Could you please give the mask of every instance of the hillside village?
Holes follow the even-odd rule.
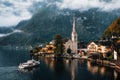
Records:
[[[116,34],[117,33],[112,33],[112,35],[108,37],[107,37],[104,39],[103,39],[96,41],[92,41],[88,43],[80,42],[82,43],[78,42],[78,37],[76,27],[76,18],[74,18],[73,21],[73,27],[71,35],[71,39],[63,39],[61,35],[56,35],[55,39],[48,43],[44,46],[42,45],[38,46],[31,50],[31,55],[37,56],[37,57],[41,56],[50,57],[59,57],[71,59],[77,58],[78,60],[78,58],[85,59],[93,60],[97,61],[96,60],[101,63],[101,61],[105,60],[105,63],[103,64],[113,64],[118,66],[116,67],[120,66],[120,61],[119,63],[120,57],[120,35]],[[111,63],[112,62],[114,63]]]
[[[120,0],[0,0],[0,20],[1,18],[0,25],[0,80],[120,80]]]
[[[88,43],[83,44],[79,43],[78,45],[78,41],[77,39],[78,37],[76,27],[76,20],[74,17],[73,26],[71,37],[71,39],[63,39],[64,46],[65,48],[64,53],[67,53],[67,49],[69,49],[70,47],[71,51],[70,53],[75,53],[81,55],[79,56],[87,55],[91,55],[97,53],[95,54],[100,53],[101,53],[102,57],[104,58],[108,58],[117,60],[119,58],[118,54],[119,55],[120,38],[120,36],[114,33],[111,35],[111,37],[104,39],[103,39],[96,41],[92,41]],[[36,52],[39,54],[54,54],[54,48],[55,50],[54,42],[55,44],[54,40],[48,43],[43,47],[42,45],[33,49],[33,53],[37,53]],[[78,47],[82,45],[83,45],[82,47]]]

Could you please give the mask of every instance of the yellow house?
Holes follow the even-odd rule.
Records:
[[[106,46],[104,46],[100,45],[98,48],[98,52],[102,53],[106,53]]]
[[[107,54],[105,53],[110,52],[111,52],[111,48],[106,46],[100,45],[98,48],[98,52],[103,54],[104,59],[105,58]]]
[[[54,48],[55,50],[54,44],[48,44],[43,48],[42,48],[41,52],[44,53],[54,53]]]

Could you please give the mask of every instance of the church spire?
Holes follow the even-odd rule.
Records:
[[[71,32],[76,32],[76,17],[74,17],[73,26],[73,31]]]
[[[74,17],[73,26],[72,34],[71,38],[72,36],[72,41],[75,42],[77,41],[77,37],[76,26],[76,17]]]
[[[78,48],[77,44],[77,40],[78,42],[77,38],[78,34],[77,36],[76,25],[76,18],[74,17],[73,25],[72,36],[71,34],[72,40],[72,47],[73,53],[77,53],[77,46]]]
[[[77,36],[76,25],[76,18],[74,16],[73,23],[73,27],[71,35],[71,41],[70,39],[67,43],[66,41],[65,47],[67,52],[67,48],[68,50],[70,48],[72,51],[72,53],[77,53],[78,51],[78,42],[77,38],[78,34]]]

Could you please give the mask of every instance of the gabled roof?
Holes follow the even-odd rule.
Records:
[[[69,42],[67,41],[71,39],[65,38],[64,40],[63,38],[63,43]]]
[[[99,45],[99,44],[103,46],[107,46],[108,47],[112,45],[112,42],[110,41],[93,41],[88,44],[89,46],[92,42],[93,43],[97,45]]]
[[[93,43],[97,45],[97,42],[92,41],[92,42],[89,42],[88,45],[91,45],[89,44]]]

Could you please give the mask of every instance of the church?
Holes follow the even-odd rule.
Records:
[[[76,18],[74,18],[73,25],[73,27],[71,35],[71,39],[70,39],[64,44],[66,53],[67,53],[67,49],[69,49],[70,48],[72,52],[73,53],[77,53],[78,45],[78,39],[77,41],[78,37],[76,29]]]

